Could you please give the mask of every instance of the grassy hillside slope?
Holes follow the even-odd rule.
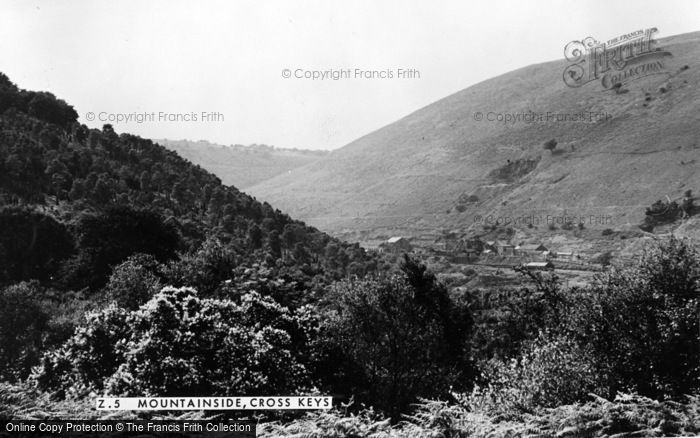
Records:
[[[669,75],[655,75],[625,85],[626,93],[603,91],[599,81],[576,89],[565,86],[561,75],[567,65],[565,60],[536,64],[487,80],[436,102],[355,141],[316,162],[249,188],[249,192],[327,231],[341,235],[357,231],[367,238],[386,230],[414,235],[441,228],[463,230],[475,226],[475,217],[572,214],[581,215],[611,215],[611,220],[600,228],[617,228],[641,223],[646,206],[666,196],[676,200],[688,189],[699,190],[700,132],[700,32],[663,39],[658,45],[672,53],[662,61]],[[551,120],[532,123],[508,123],[475,120],[474,113],[530,113],[574,114],[586,111],[608,114],[610,118],[589,123]],[[558,143],[554,154],[543,148],[543,144],[553,138]]]

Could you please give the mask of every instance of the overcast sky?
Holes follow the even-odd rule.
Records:
[[[155,121],[113,123],[116,130],[151,138],[202,139],[223,144],[263,143],[283,147],[334,149],[406,115],[434,101],[486,79],[527,65],[562,58],[566,42],[590,36],[602,41],[640,29],[658,27],[660,37],[700,30],[700,1],[501,1],[352,1],[141,1],[53,1],[0,1],[0,69],[22,88],[50,91],[73,105],[86,125],[100,128],[110,114],[155,113]],[[294,76],[331,69],[351,69],[351,78],[314,80]],[[393,72],[393,78],[354,79],[355,69]],[[160,112],[192,118],[195,113],[198,121],[161,121]],[[420,76],[397,78],[398,69],[416,70]],[[208,122],[202,120],[201,112],[221,113]],[[95,121],[87,121],[87,113],[94,113]],[[290,78],[283,77],[284,70],[289,68]]]

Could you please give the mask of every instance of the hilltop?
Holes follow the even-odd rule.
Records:
[[[518,241],[547,238],[547,242],[572,238],[548,227],[547,217],[575,216],[585,218],[585,228],[599,237],[602,230],[633,231],[644,221],[646,209],[657,200],[680,200],[687,190],[700,191],[700,176],[697,171],[700,156],[700,32],[660,39],[658,46],[672,55],[663,57],[664,73],[625,84],[621,89],[603,90],[600,81],[570,89],[561,78],[568,62],[563,59],[524,67],[477,84],[438,101],[357,140],[315,162],[249,188],[249,192],[335,235],[370,242],[393,235],[405,235],[434,244],[444,232],[466,236],[482,233],[484,225],[505,225],[514,229]],[[535,113],[542,116],[530,121],[498,122],[499,116]],[[680,234],[697,235],[698,224],[691,220],[681,226]],[[593,112],[592,121],[571,121],[571,115]],[[543,146],[552,139],[557,145],[551,152]],[[542,219],[529,227],[527,218]]]
[[[235,186],[242,189],[261,183],[266,180],[289,172],[295,169],[317,161],[327,155],[328,151],[278,148],[272,146],[255,144],[247,146],[235,144],[229,146],[211,143],[203,140],[196,141],[182,140],[154,139],[155,142],[162,145],[188,160],[219,176],[224,184]]]

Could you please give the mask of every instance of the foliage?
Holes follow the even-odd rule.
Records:
[[[385,438],[425,438],[448,437],[501,438],[528,437],[571,437],[614,436],[620,438],[646,436],[693,436],[700,432],[700,399],[691,396],[682,403],[670,402],[658,402],[644,397],[629,395],[619,395],[612,402],[596,396],[584,404],[563,405],[553,409],[542,409],[533,414],[522,414],[510,419],[467,410],[463,407],[436,401],[421,401],[413,415],[405,417],[401,423],[394,425],[370,409],[350,416],[342,409],[325,412],[314,412],[301,419],[286,424],[268,423],[259,428],[258,435],[262,438],[281,437],[338,438],[342,437]]]
[[[553,151],[556,147],[558,143],[557,142],[555,139],[550,139],[543,144],[543,148],[550,151]]]
[[[564,329],[575,337],[579,342],[591,345],[601,368],[611,375],[611,392],[630,390],[655,398],[680,396],[700,389],[700,255],[690,242],[673,238],[646,248],[637,265],[626,269],[615,269],[601,279],[587,294],[575,296],[569,306]]]
[[[534,170],[537,166],[539,162],[539,158],[535,159],[524,159],[510,160],[504,165],[493,170],[488,175],[495,180],[510,182],[516,181]]]
[[[517,357],[507,361],[493,361],[488,368],[483,371],[483,378],[489,383],[484,387],[476,387],[468,401],[474,410],[496,414],[504,414],[518,412],[533,412],[540,407],[554,407],[575,402],[584,399],[589,392],[596,392],[600,389],[597,385],[605,380],[599,376],[591,353],[566,337],[542,334],[535,340],[527,343]]]
[[[239,298],[253,288],[273,296],[293,308],[315,301],[332,282],[349,275],[361,276],[380,268],[375,254],[332,238],[231,187],[223,186],[218,178],[152,141],[128,134],[119,134],[108,124],[100,130],[77,124],[77,115],[71,107],[50,94],[21,90],[0,72],[0,229],[0,287],[34,279],[52,293],[37,300],[49,315],[49,322],[37,336],[39,348],[49,349],[69,337],[82,311],[95,306],[104,296],[132,311],[149,299],[161,285],[194,286],[203,297]],[[37,357],[36,353],[19,362],[16,371],[25,376]],[[23,318],[20,307],[5,308],[7,319]],[[236,279],[233,272],[253,271]],[[256,281],[255,287],[243,286],[248,280]],[[154,259],[133,258],[137,254]]]
[[[73,252],[73,239],[66,227],[55,219],[43,213],[28,208],[6,207],[0,209],[0,266],[0,284],[9,284],[32,279],[46,281],[52,278],[58,271],[61,262],[70,256]]]
[[[103,213],[81,215],[76,226],[78,253],[64,274],[67,285],[77,289],[87,286],[94,290],[104,285],[113,266],[119,264],[133,254],[140,253],[151,255],[161,262],[175,258],[180,239],[177,231],[171,224],[165,223],[163,218],[154,211],[121,206],[108,209]]]
[[[43,332],[47,329],[49,316],[44,310],[39,301],[40,289],[37,283],[21,283],[0,290],[0,379],[14,380],[26,377],[30,366],[36,362],[41,353]]]
[[[335,286],[330,299],[332,303],[328,316],[328,335],[352,364],[348,368],[357,372],[359,376],[342,375],[342,381],[352,386],[352,393],[360,400],[386,411],[395,418],[420,396],[443,397],[451,385],[462,385],[471,378],[468,359],[468,334],[471,324],[471,316],[467,308],[460,307],[451,301],[444,287],[421,265],[406,257],[402,267],[402,275],[395,275],[382,280],[352,280],[339,283]]]
[[[559,279],[555,274],[546,274],[532,271],[523,267],[515,267],[516,271],[529,278],[534,287],[517,290],[493,290],[475,291],[468,296],[468,303],[475,315],[475,325],[472,338],[473,356],[480,362],[487,362],[491,359],[506,360],[515,357],[526,342],[534,340],[540,332],[558,326],[563,305],[566,301],[566,293],[561,289]]]
[[[11,262],[21,263],[21,273],[4,278],[9,282],[54,275],[56,262],[64,265],[60,280],[52,281],[52,286],[65,290],[88,287],[94,292],[105,284],[112,268],[136,252],[151,254],[161,262],[175,258],[175,250],[194,255],[208,238],[216,238],[236,255],[239,266],[269,261],[271,266],[283,271],[302,275],[307,286],[318,289],[349,274],[362,275],[377,268],[376,256],[367,253],[358,246],[340,242],[231,187],[224,186],[218,178],[152,141],[127,134],[117,134],[112,126],[106,124],[101,131],[78,124],[72,109],[49,94],[20,90],[4,75],[0,75],[0,204],[28,207],[50,217],[73,234],[68,246],[75,246],[78,254],[66,261],[64,252],[37,251],[30,254],[45,254],[52,259],[49,269],[34,268],[33,261],[15,257],[14,248],[0,248],[0,256]],[[63,242],[48,234],[40,243]],[[337,245],[338,251],[328,252],[326,247]],[[153,222],[148,216],[158,217],[158,223]],[[142,224],[147,232],[138,234]],[[173,231],[178,235],[177,242],[173,240]],[[17,235],[24,239],[26,231]],[[7,270],[11,263],[1,265]]]
[[[235,249],[225,245],[218,239],[214,237],[209,237],[196,252],[183,254],[179,258],[168,263],[163,269],[163,273],[169,284],[176,286],[189,286],[194,287],[204,295],[209,296],[220,287],[221,283],[233,277],[233,270],[239,265]]]
[[[117,419],[132,420],[144,419],[161,420],[185,420],[214,419],[200,411],[171,412],[155,411],[112,411],[108,412],[96,410],[95,402],[93,398],[75,399],[58,399],[48,392],[41,391],[34,386],[26,382],[11,384],[0,382],[0,421],[24,419],[39,420],[73,419],[88,420],[108,419],[113,420]]]
[[[645,218],[641,228],[649,231],[653,230],[654,226],[672,222],[680,218],[682,209],[676,201],[668,201],[658,200],[645,210]]]
[[[105,288],[106,299],[113,300],[121,307],[131,310],[135,310],[146,302],[160,290],[160,280],[152,271],[156,269],[158,265],[156,260],[153,256],[141,254],[137,254],[128,258],[127,260],[115,267]]]
[[[482,385],[493,389],[489,394],[495,397],[507,397],[512,388],[526,390],[524,406],[542,405],[550,406],[557,401],[556,393],[567,394],[580,398],[583,394],[567,388],[567,380],[560,378],[565,370],[543,368],[536,363],[550,354],[562,354],[564,358],[577,358],[583,369],[577,370],[581,376],[595,376],[599,394],[612,398],[618,391],[632,391],[654,398],[675,398],[700,390],[700,257],[692,242],[672,238],[646,248],[636,266],[612,269],[589,288],[563,290],[556,275],[520,270],[536,284],[534,290],[473,294],[470,303],[475,312],[474,353],[484,372],[490,370],[494,361],[499,364]],[[547,393],[554,398],[549,400],[538,395],[537,376],[555,386],[547,388]],[[540,333],[546,333],[552,345],[538,344]],[[536,366],[536,372],[528,370],[527,366]],[[498,388],[506,390],[498,395]]]
[[[309,385],[307,372],[293,348],[295,340],[291,337],[298,324],[293,314],[270,299],[254,293],[243,296],[239,304],[226,300],[200,299],[193,289],[167,287],[134,312],[114,306],[87,315],[85,322],[68,342],[59,349],[45,355],[34,377],[41,388],[72,391],[68,395],[79,397],[93,391],[116,395],[188,396],[205,396],[229,395],[233,387],[237,395],[291,394]]]

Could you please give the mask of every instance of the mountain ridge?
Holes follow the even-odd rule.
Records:
[[[556,215],[568,211],[581,216],[612,215],[614,223],[600,226],[614,228],[635,226],[643,219],[645,207],[664,196],[677,197],[686,189],[700,189],[700,180],[691,167],[700,154],[697,144],[700,76],[696,59],[700,59],[700,32],[664,38],[658,44],[673,55],[664,59],[667,76],[652,76],[627,84],[627,92],[601,91],[599,84],[588,84],[580,88],[568,88],[561,78],[567,62],[563,60],[534,64],[488,79],[426,106],[335,151],[323,159],[248,188],[250,193],[288,210],[332,234],[361,239],[386,232],[416,235],[435,229],[474,229],[477,216],[516,217],[532,214]],[[546,114],[570,116],[589,111],[601,119],[584,123],[547,120],[528,123],[504,123],[474,120],[477,115]],[[536,159],[536,168],[509,181],[493,177],[501,169],[506,173],[511,162],[521,163]],[[559,144],[553,154],[542,145],[553,138]],[[628,181],[617,192],[611,189],[618,177]],[[478,202],[461,203],[470,196]]]
[[[313,162],[325,156],[328,152],[323,150],[310,150],[291,148],[279,148],[272,146],[256,144],[250,145],[221,145],[202,140],[196,141],[185,140],[153,139],[156,143],[176,152],[181,156],[217,175],[221,178],[224,184],[238,187],[242,189],[262,182],[268,179]]]

